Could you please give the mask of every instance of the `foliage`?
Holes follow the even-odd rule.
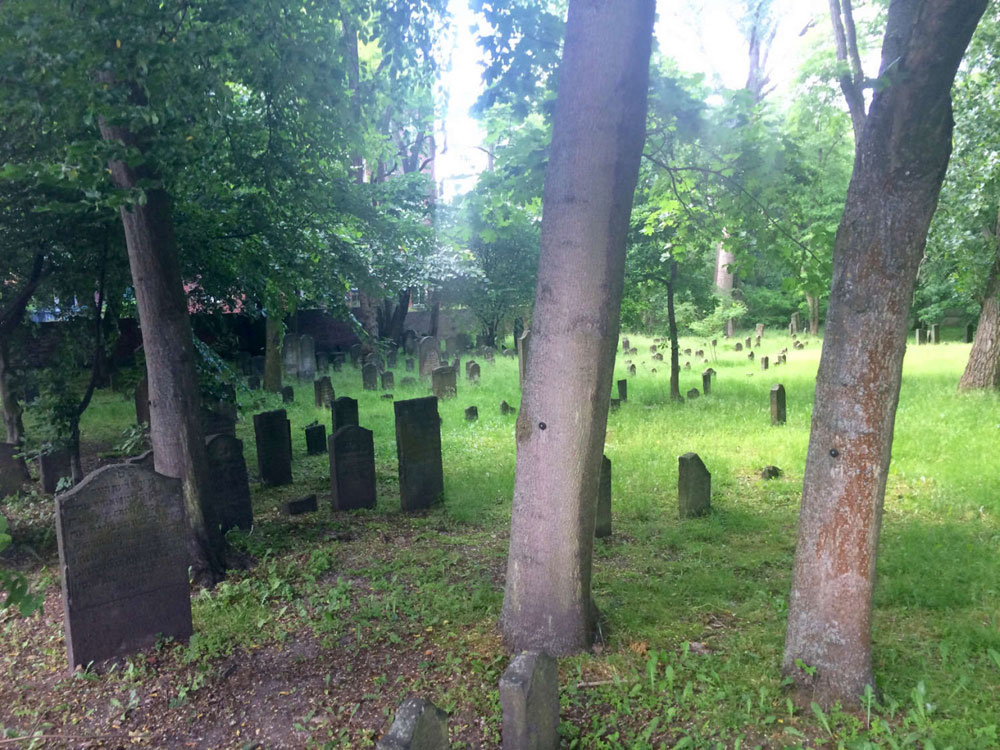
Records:
[[[43,594],[32,594],[29,590],[27,579],[23,574],[0,567],[0,592],[4,597],[0,604],[0,611],[13,607],[17,608],[22,616],[26,617],[34,612],[42,605]],[[11,541],[6,518],[0,513],[0,555],[10,545]]]

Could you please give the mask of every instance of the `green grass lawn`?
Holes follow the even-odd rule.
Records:
[[[799,501],[820,341],[796,352],[789,338],[768,333],[758,356],[789,346],[788,364],[765,371],[722,340],[710,365],[718,372],[710,396],[674,405],[667,400],[668,362],[652,362],[648,339],[631,335],[638,375],[629,379],[629,401],[609,417],[606,452],[613,464],[613,537],[595,543],[594,596],[602,612],[601,642],[592,653],[559,661],[564,746],[582,748],[922,748],[980,750],[1000,747],[1000,399],[996,393],[959,394],[955,388],[970,346],[951,343],[908,350],[887,491],[875,600],[874,651],[879,694],[861,714],[793,707],[779,674]],[[374,431],[379,499],[376,511],[334,515],[330,509],[327,456],[306,457],[303,427],[316,419],[329,426],[329,412],[313,407],[312,383],[299,384],[292,407],[295,484],[281,489],[252,484],[257,527],[231,539],[259,562],[193,599],[196,635],[188,647],[168,649],[167,709],[200,727],[226,660],[313,639],[335,670],[343,659],[388,654],[383,667],[353,667],[352,677],[300,691],[311,696],[294,718],[299,747],[370,747],[387,725],[393,707],[416,691],[450,712],[455,747],[498,747],[500,719],[496,685],[507,659],[497,637],[513,480],[515,416],[500,416],[500,400],[520,404],[516,360],[498,357],[475,386],[464,379],[464,357],[457,398],[440,403],[446,495],[444,504],[428,513],[406,516],[399,509],[392,403],[362,389],[359,369],[331,374],[336,394],[358,398],[361,425]],[[679,522],[676,507],[677,455],[697,451],[712,474],[712,516]],[[135,417],[121,395],[101,393],[83,421],[84,438],[111,440]],[[257,472],[251,413],[281,406],[279,397],[241,391],[244,418],[237,427],[252,475]],[[12,708],[0,710],[0,725],[23,730],[47,711],[44,701],[19,693]],[[97,678],[110,691],[150,690],[148,673],[129,662],[135,670]],[[321,513],[291,520],[277,513],[282,501],[314,492],[320,495]],[[60,661],[57,617],[33,643],[51,669]],[[788,424],[769,425],[769,388],[780,381],[787,391]],[[681,392],[701,385],[702,362],[682,356]],[[35,581],[56,591],[59,582],[50,567],[34,571]],[[394,389],[396,399],[427,395],[427,385]],[[768,482],[759,478],[764,465],[777,465],[784,475]],[[6,682],[24,679],[14,662],[3,669]],[[11,638],[24,627],[9,619],[0,625]],[[626,378],[626,357],[619,353],[615,378]],[[477,423],[463,419],[468,405],[480,408]],[[701,340],[690,338],[681,347],[702,348]],[[219,746],[242,747],[231,735]],[[401,356],[395,382],[406,375]]]

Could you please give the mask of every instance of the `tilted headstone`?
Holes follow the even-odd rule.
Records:
[[[317,496],[315,494],[285,502],[282,506],[281,510],[282,514],[289,516],[294,516],[317,511],[318,507]]]
[[[475,406],[470,406],[465,409],[465,417],[466,421],[474,421],[478,420],[478,408]]]
[[[253,415],[259,476],[262,482],[269,485],[284,485],[292,482],[291,463],[292,459],[288,420],[284,408]]]
[[[435,396],[439,399],[445,399],[452,398],[457,396],[457,381],[456,370],[449,366],[435,368],[432,372],[432,388]]]
[[[443,475],[441,449],[440,420],[437,407],[437,397],[428,397],[394,402],[400,497],[403,510],[417,510],[429,507],[443,498]]]
[[[294,391],[293,387],[289,385],[290,386],[283,386],[281,390],[282,404],[290,404],[294,403]]]
[[[370,362],[362,367],[362,381],[363,389],[373,391],[378,389],[378,367]]]
[[[327,451],[327,444],[326,429],[325,425],[317,423],[307,426],[304,430],[308,455],[318,455]]]
[[[710,369],[706,369],[702,374],[702,390],[703,394],[707,396],[711,393],[711,387],[712,373]]]
[[[70,451],[66,448],[55,448],[39,455],[39,471],[42,488],[45,493],[55,494],[59,480],[65,477],[71,477]]]
[[[446,750],[450,749],[447,724],[448,718],[446,713],[428,701],[418,697],[409,697],[400,706],[396,713],[393,723],[388,731],[377,744],[376,750]]]
[[[657,353],[658,350],[656,345],[654,344],[649,347],[649,351],[652,355],[653,354]],[[690,350],[688,348],[687,353],[690,353]]]
[[[355,399],[348,397],[342,397],[335,399],[332,403],[332,425],[331,434],[335,433],[339,428],[350,425],[359,425],[359,420],[358,403]]]
[[[652,359],[656,361],[664,361],[664,357],[663,353],[659,352],[657,352],[657,353],[653,355]]]
[[[135,465],[120,463],[101,468],[87,476],[76,488],[56,497],[56,526],[62,584],[65,638],[70,669],[122,656],[154,645],[160,636],[186,640],[192,633],[187,544],[188,534],[181,482]]]
[[[420,340],[418,345],[419,375],[422,377],[430,376],[434,369],[440,366],[440,347],[439,340],[433,336],[426,336]]]
[[[598,489],[595,530],[595,537],[602,538],[610,536],[612,532],[612,522],[611,511],[612,497],[611,493],[612,467],[611,461],[607,456],[603,456],[602,461]]]
[[[309,382],[314,380],[316,373],[316,361],[315,342],[312,336],[308,335],[300,335],[298,342],[298,360],[297,377],[301,380]]]
[[[517,340],[517,348],[519,375],[519,384],[523,387],[531,353],[531,333],[530,329],[526,329]]]
[[[206,439],[206,452],[209,468],[209,488],[210,498],[216,510],[216,515],[223,533],[233,528],[239,528],[248,532],[253,526],[253,516],[250,491],[242,441],[228,434],[216,434]]]
[[[747,359],[752,362],[755,358],[755,354],[752,350],[747,355]]]
[[[291,333],[285,335],[282,345],[282,367],[285,375],[294,378],[298,376],[299,354],[298,335]]]
[[[690,361],[685,361],[685,362],[682,369],[687,370],[691,369],[691,365]]]
[[[14,494],[19,491],[24,483],[30,480],[30,475],[23,459],[17,455],[20,447],[12,443],[0,442],[0,498]]]
[[[628,382],[627,379],[618,379],[617,382],[617,389],[619,400],[623,402],[627,401]]]
[[[559,696],[558,669],[556,659],[542,652],[531,651],[521,653],[514,657],[501,677],[499,684],[499,691],[502,710],[502,750],[558,750],[560,743],[558,730],[559,724]]]
[[[316,407],[323,408],[328,408],[335,397],[335,393],[330,376],[323,376],[314,382],[314,402]]]
[[[972,343],[974,338],[974,327],[972,323],[966,325],[963,339],[964,343]]]
[[[760,358],[760,367],[762,371],[768,370],[769,366],[769,357],[765,355]]]
[[[382,390],[391,390],[395,387],[394,378],[394,373],[390,371],[387,371],[380,374],[380,385]]]
[[[376,507],[376,485],[373,432],[357,425],[348,425],[337,430],[329,439],[329,456],[333,509],[341,511]]]
[[[678,500],[679,514],[681,518],[688,518],[706,515],[711,511],[710,501],[711,475],[698,455],[694,453],[686,453],[678,458]]]
[[[135,388],[134,397],[137,424],[150,424],[150,418],[149,391],[148,377],[144,376],[139,382]]]
[[[749,337],[747,337],[744,342],[744,346],[749,349],[752,345],[752,339]]]
[[[770,390],[770,399],[771,421],[772,425],[786,424],[786,396],[784,386],[780,384],[775,384]]]

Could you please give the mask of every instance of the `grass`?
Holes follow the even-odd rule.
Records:
[[[779,672],[799,501],[820,345],[814,338],[803,351],[792,350],[789,338],[767,333],[763,354],[789,346],[789,363],[765,372],[722,342],[711,365],[718,373],[710,396],[674,405],[667,400],[667,363],[651,361],[648,338],[630,335],[639,375],[629,379],[629,401],[609,417],[606,452],[613,464],[613,537],[595,544],[594,596],[602,612],[603,643],[593,653],[560,660],[563,746],[581,748],[944,748],[986,750],[1000,746],[1000,461],[996,460],[1000,405],[997,393],[959,394],[955,388],[970,347],[956,343],[910,348],[906,358],[880,550],[874,631],[876,677],[881,693],[861,714],[795,708],[787,699]],[[499,402],[520,403],[516,360],[498,358],[476,386],[460,377],[458,398],[440,403],[446,496],[443,506],[411,517],[399,511],[392,404],[378,393],[362,392],[360,372],[348,366],[332,376],[336,394],[358,398],[361,424],[374,431],[379,501],[376,511],[336,515],[329,510],[327,457],[306,457],[303,427],[316,419],[329,426],[329,412],[312,406],[312,384],[298,384],[292,406],[295,485],[279,489],[252,484],[257,525],[251,534],[233,534],[233,543],[255,555],[258,565],[193,598],[196,635],[188,646],[164,652],[170,668],[170,712],[203,711],[199,697],[220,688],[219,669],[234,655],[286,651],[303,638],[316,639],[327,659],[350,664],[349,676],[318,687],[294,729],[303,747],[371,747],[406,694],[419,692],[450,712],[456,747],[498,747],[500,716],[495,686],[507,661],[494,630],[500,606],[514,467],[514,416],[500,416]],[[697,451],[713,475],[713,515],[681,523],[676,512],[677,455]],[[134,416],[120,395],[101,393],[83,421],[83,435],[112,439]],[[151,678],[131,661],[132,671],[98,678],[117,696],[113,714],[127,713]],[[242,391],[239,431],[252,474],[256,465],[250,413],[281,406],[276,396]],[[60,660],[57,621],[31,643],[40,654],[5,667],[6,681],[24,680],[24,664]],[[25,697],[0,713],[0,724],[24,728],[53,708]],[[277,514],[282,501],[314,492],[320,495],[321,513],[291,520]],[[768,391],[778,381],[787,388],[788,422],[770,426]],[[681,392],[701,385],[702,362],[681,373]],[[397,399],[426,395],[426,384],[394,390]],[[37,499],[8,505],[16,533],[18,518]],[[759,478],[765,464],[783,469],[776,481]],[[35,572],[35,579],[57,589],[49,568]],[[480,421],[465,422],[464,408],[478,405]],[[26,523],[46,523],[45,513],[25,512]],[[619,354],[615,379],[626,377],[626,357]],[[6,621],[4,638],[18,635],[18,624]],[[693,337],[680,346],[702,348]]]

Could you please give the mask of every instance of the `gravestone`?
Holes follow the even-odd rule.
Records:
[[[457,381],[456,372],[451,366],[436,367],[432,372],[432,387],[434,395],[439,399],[445,399],[452,398],[457,396]]]
[[[508,404],[504,399],[501,403],[500,408],[501,415],[506,416],[515,413],[516,409]]]
[[[339,428],[350,425],[359,425],[359,420],[358,403],[355,399],[348,397],[342,397],[335,399],[332,403],[332,425],[331,434],[335,433]]]
[[[682,353],[686,356],[690,356],[692,352],[691,348],[685,348]]]
[[[285,409],[281,409],[259,413],[253,416],[259,476],[262,482],[269,485],[284,485],[292,482],[291,462],[292,458],[289,425]]]
[[[711,389],[712,373],[711,369],[706,369],[702,374],[702,391],[705,396],[709,395],[711,393]]]
[[[333,509],[341,511],[376,507],[376,484],[373,435],[371,431],[356,425],[348,425],[337,430],[329,439],[329,458]]]
[[[454,370],[456,375],[461,372],[461,360],[459,357],[455,357],[451,365]]]
[[[710,499],[711,475],[698,455],[694,453],[686,453],[678,458],[678,498],[679,514],[681,518],[690,518],[705,515],[711,512]]]
[[[634,364],[630,364],[628,368],[628,372],[629,376],[635,377],[637,372],[636,366]]]
[[[744,345],[747,349],[751,348],[752,343],[752,339],[748,336],[744,341]]]
[[[417,354],[418,344],[418,337],[415,331],[409,329],[404,332],[403,343],[404,353],[411,356]]]
[[[726,321],[724,334],[726,338],[731,338],[735,337],[735,319],[731,318]]]
[[[321,408],[328,408],[335,397],[335,393],[330,376],[323,376],[314,382],[314,402],[316,407]]]
[[[760,358],[760,367],[762,371],[768,370],[769,366],[769,357],[765,355]]]
[[[376,750],[448,750],[450,746],[448,737],[447,714],[425,699],[417,697],[409,697],[400,705],[389,731],[377,744]]]
[[[235,437],[238,412],[235,403],[224,400],[219,400],[211,404],[203,403],[198,411],[203,435],[208,436],[218,434],[227,434]]]
[[[258,355],[251,357],[251,374],[260,377],[264,375],[266,364],[266,357],[261,355]]]
[[[440,422],[437,406],[437,397],[428,397],[394,402],[399,481],[402,510],[417,510],[429,507],[442,499],[443,489],[443,477],[441,447]]]
[[[654,344],[649,347],[649,351],[652,355],[653,354],[657,353],[657,346]],[[690,354],[690,350],[686,350],[689,352]]]
[[[517,348],[519,375],[519,383],[523,389],[525,377],[531,352],[531,333],[530,329],[526,329],[517,340]]]
[[[299,356],[298,335],[291,333],[285,335],[282,345],[282,368],[285,375],[289,377],[296,378],[298,374]]]
[[[940,332],[940,324],[931,324],[930,330],[929,343],[933,344],[937,344],[941,343]]]
[[[770,390],[770,399],[771,421],[772,425],[786,424],[786,396],[784,387],[780,384],[775,384]]]
[[[472,361],[468,369],[468,378],[471,382],[475,383],[479,382],[481,376],[481,372],[480,365]]]
[[[135,388],[134,397],[137,424],[150,424],[150,419],[149,390],[148,377],[144,375]]]
[[[560,743],[558,730],[559,724],[559,695],[558,668],[556,659],[542,652],[530,651],[520,653],[514,657],[501,677],[499,684],[499,691],[502,710],[502,750],[558,750]]]
[[[412,358],[407,358],[405,361],[405,367],[406,371],[411,372],[415,371],[415,360]]]
[[[430,376],[433,370],[441,365],[440,354],[440,344],[438,339],[433,336],[428,336],[421,339],[418,346],[419,375],[422,377]]]
[[[764,333],[765,328],[764,324],[758,323],[755,327],[755,335],[758,340],[763,338]]]
[[[17,456],[19,447],[13,443],[0,442],[0,498],[14,494],[19,491],[24,483],[30,480],[30,475],[23,459]]]
[[[334,372],[341,372],[346,358],[345,354],[342,352],[336,352],[333,356],[331,363]]]
[[[698,358],[704,358],[705,354],[704,350],[700,349],[694,352],[694,356]]]
[[[101,468],[87,476],[76,488],[56,497],[56,529],[62,579],[65,638],[70,669],[121,656],[153,646],[161,636],[183,641],[192,635],[187,542],[188,532],[181,482],[135,465],[120,463]]]
[[[362,380],[363,390],[373,391],[378,389],[378,367],[370,362],[362,367]]]
[[[793,349],[800,350],[804,348],[804,344],[800,341],[796,340],[793,345]],[[918,343],[920,343],[919,340]]]
[[[752,350],[747,355],[747,359],[752,362],[755,358],[755,354]]]
[[[797,334],[801,329],[800,316],[798,312],[796,312],[791,315],[790,324],[790,334]]]
[[[316,373],[316,361],[315,342],[312,336],[306,335],[300,335],[298,342],[298,360],[297,377],[301,380],[309,382],[314,380]]]
[[[963,339],[964,343],[972,343],[974,338],[974,327],[972,323],[969,323],[965,328],[964,337]]]
[[[304,428],[307,450],[307,455],[318,455],[326,452],[327,448],[326,428],[325,425],[315,423]]]
[[[743,347],[741,343],[737,342],[734,346],[734,351],[737,352],[741,352],[743,351]]]
[[[619,400],[623,402],[627,401],[628,382],[627,379],[618,379],[617,382],[617,389]]]
[[[250,391],[255,391],[260,389],[261,385],[261,380],[259,376],[255,375],[250,375],[247,380],[247,386]]]
[[[755,347],[759,348],[761,345],[761,340],[762,340],[760,336],[756,336],[755,339],[754,343]]]
[[[700,397],[700,394],[697,388],[692,388],[687,391],[686,396],[689,399],[696,399]]]
[[[600,474],[595,527],[595,537],[602,538],[610,536],[612,532],[611,505],[612,501],[611,492],[612,467],[610,459],[603,455]]]
[[[465,417],[466,421],[474,421],[478,420],[478,408],[475,406],[470,406],[465,409]]]
[[[282,514],[289,516],[294,516],[317,511],[318,507],[317,496],[314,494],[308,496],[285,502],[281,508]]]
[[[394,373],[390,371],[381,373],[380,380],[380,385],[382,390],[390,390],[394,389]]]
[[[206,453],[209,469],[209,489],[211,501],[216,510],[216,516],[223,533],[233,528],[249,531],[253,525],[253,516],[250,491],[242,441],[228,434],[214,434],[206,440]]]
[[[691,365],[690,361],[685,361],[683,368],[685,370],[689,370],[691,369]]]
[[[483,349],[482,354],[485,360],[491,364],[495,364],[495,348],[487,346]]]
[[[290,404],[294,403],[294,390],[292,386],[283,386],[281,389],[282,404]]]
[[[316,352],[316,368],[317,374],[325,375],[329,371],[330,360],[327,352]]]
[[[664,356],[661,352],[657,352],[657,353],[653,355],[652,359],[656,361],[664,361]]]
[[[620,407],[620,399],[612,398],[609,402],[609,412],[617,412]]]
[[[769,480],[779,478],[783,472],[779,467],[772,465],[768,465],[763,468],[761,472],[761,478],[764,480]]]
[[[55,494],[59,480],[65,477],[71,477],[70,452],[67,448],[55,448],[39,455],[39,466],[40,480],[44,493]]]
[[[348,352],[352,366],[358,367],[361,360],[362,352],[362,347],[360,343],[356,343],[350,347]]]
[[[622,339],[621,345],[623,353],[627,353],[630,348],[630,344],[629,339],[626,337]]]

